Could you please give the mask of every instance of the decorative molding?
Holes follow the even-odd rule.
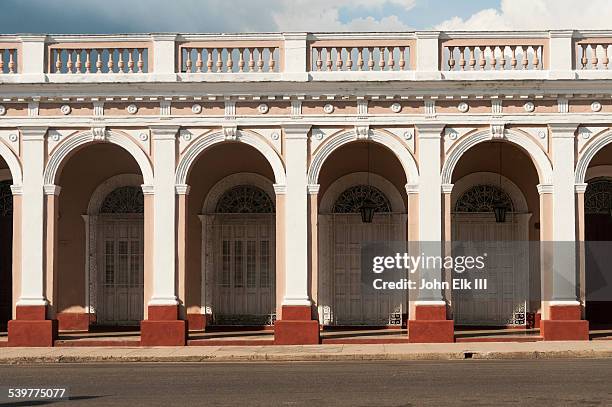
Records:
[[[224,112],[225,120],[234,120],[236,115],[236,105],[235,101],[229,100],[225,100],[224,107]]]
[[[237,141],[238,136],[237,125],[233,124],[235,125],[222,125],[224,137],[226,141]]]
[[[558,98],[557,101],[558,109],[558,113],[565,114],[569,112],[569,100],[566,98]]]
[[[540,195],[547,194],[552,194],[553,192],[553,185],[551,184],[538,184],[537,187],[538,192]]]
[[[59,185],[47,184],[43,186],[44,194],[46,195],[50,195],[59,196],[60,193],[62,188]]]
[[[503,139],[505,134],[505,124],[503,123],[498,123],[496,124],[491,124],[490,127],[490,131],[493,139]]]
[[[400,113],[402,110],[402,106],[401,104],[396,102],[391,105],[390,108],[393,113]]]
[[[0,116],[2,116],[6,114],[6,110],[7,111],[5,106],[4,105],[0,105]],[[28,108],[30,105],[31,104],[28,104]],[[30,103],[34,103],[36,102],[32,102]]]
[[[585,182],[586,173],[589,165],[595,155],[602,149],[611,143],[612,143],[612,131],[608,130],[608,131],[600,134],[593,138],[585,147],[576,164],[575,175],[575,184],[581,184]]]
[[[600,112],[602,108],[602,104],[599,101],[595,101],[591,103],[590,107],[593,112]]]
[[[405,184],[405,189],[407,194],[409,195],[414,194],[418,194],[419,192],[419,185],[417,184],[413,184],[407,183],[409,184]]]
[[[92,102],[93,106],[93,113],[95,117],[102,117],[104,114],[104,102],[102,101],[94,101]]]
[[[492,99],[491,101],[492,113],[493,117],[500,117],[503,113],[503,104],[502,99]]]
[[[107,141],[107,138],[108,134],[105,126],[101,125],[96,125],[91,128],[91,132],[93,136],[93,140],[96,141]]]
[[[12,194],[15,195],[23,195],[23,185],[18,185],[14,184],[10,186]]]
[[[369,138],[370,128],[369,124],[365,124],[363,125],[357,125],[354,127],[355,135],[357,140],[368,140]]]
[[[282,195],[286,194],[286,185],[284,184],[273,184],[274,191],[276,195]]]
[[[320,189],[320,184],[308,184],[307,187],[307,193],[313,195],[315,195],[319,193]]]
[[[138,106],[135,104],[131,104],[127,106],[126,109],[127,112],[132,115],[136,114],[138,111]]]
[[[163,100],[161,101],[160,102],[160,116],[170,116],[171,114],[171,101],[169,100]]]
[[[269,111],[269,107],[267,104],[263,103],[262,103],[258,105],[258,112],[261,114],[267,114]]]
[[[461,113],[465,113],[469,111],[469,106],[467,102],[460,102],[457,107],[457,108]]]
[[[535,108],[535,104],[533,102],[529,101],[525,103],[523,107],[525,111],[525,112],[530,113],[534,112]]]
[[[292,100],[291,103],[291,112],[290,114],[292,118],[299,118],[302,114],[302,101],[298,100]]]
[[[31,117],[35,117],[39,115],[39,102],[35,101],[33,101],[28,103],[28,116]],[[2,115],[1,111],[0,114],[1,115]]]
[[[424,103],[424,111],[425,117],[431,119],[436,117],[436,105],[435,100],[425,100]]]
[[[575,191],[576,193],[580,193],[584,194],[588,185],[588,183],[582,183],[578,184],[575,184]]]
[[[192,113],[196,114],[200,114],[202,111],[202,105],[196,103],[191,106],[191,109]]]
[[[328,103],[329,104],[325,104],[323,108],[324,113],[329,114],[333,113],[334,109],[334,107],[333,105]]]
[[[186,184],[176,184],[175,187],[176,194],[181,195],[188,195],[190,191],[190,185]]]
[[[366,99],[358,99],[357,102],[357,109],[358,119],[366,119],[368,114],[368,100]]]
[[[68,115],[71,113],[72,109],[70,105],[66,104],[65,104],[60,107],[60,110],[63,115]]]
[[[452,193],[454,186],[454,184],[442,184],[441,186],[441,190],[443,194],[448,194]]]

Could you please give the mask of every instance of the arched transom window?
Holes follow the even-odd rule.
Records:
[[[612,207],[612,179],[600,178],[588,182],[588,185],[585,194],[585,214],[610,214]]]
[[[217,213],[235,214],[240,213],[275,213],[274,204],[270,196],[264,190],[252,185],[238,185],[227,190],[218,201],[215,211]]]
[[[144,196],[141,188],[137,186],[124,186],[116,189],[107,195],[102,204],[99,212],[108,214],[115,213],[120,213],[124,214],[131,213],[144,213]]]
[[[375,187],[367,185],[356,185],[347,189],[341,194],[340,194],[333,207],[333,213],[360,213],[360,209],[364,202],[368,202],[374,206],[374,212],[383,213],[389,213],[393,211],[389,200],[385,194]]]
[[[502,189],[496,186],[487,184],[479,184],[469,189],[460,196],[455,205],[455,212],[494,212],[494,207],[498,205],[504,206],[508,212],[513,211],[513,204],[511,199],[507,193]]]
[[[12,193],[11,188],[12,181],[2,181],[0,184],[0,216],[12,216],[13,212],[13,197]]]

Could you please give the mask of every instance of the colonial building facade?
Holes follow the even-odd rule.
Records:
[[[539,329],[539,340],[588,339],[590,324],[612,323],[612,303],[591,294],[588,257],[584,251],[543,250],[536,256],[507,256],[488,271],[496,288],[485,297],[446,290],[399,291],[364,294],[360,289],[360,245],[365,241],[450,242],[457,240],[551,242],[612,241],[612,91],[608,52],[612,31],[481,32],[198,34],[106,35],[0,35],[0,304],[10,346],[52,346],[59,332],[135,326],[142,345],[184,345],[193,332],[241,327],[271,327],[276,344],[319,344],[321,330],[337,327],[406,327],[409,342],[451,342],[457,326]],[[364,201],[375,217],[364,223]],[[598,273],[598,284],[612,283],[612,277]],[[439,280],[448,279],[445,270],[439,270]]]

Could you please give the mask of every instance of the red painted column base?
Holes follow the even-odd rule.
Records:
[[[148,306],[148,319],[141,322],[141,346],[186,346],[187,332],[188,327],[186,320],[178,320],[178,305],[167,305],[157,306]]]
[[[87,313],[65,312],[61,312],[57,314],[58,325],[59,331],[88,331],[92,315]]]
[[[585,320],[581,320],[581,309],[580,305],[559,305],[550,307],[549,315],[549,319],[541,320],[540,325],[540,333],[543,339],[547,341],[562,341],[585,340],[589,340],[589,323]]]
[[[310,306],[282,306],[282,319],[276,321],[274,327],[274,343],[277,345],[299,345],[320,344],[320,339],[319,326],[318,321],[312,319],[312,312]]]
[[[188,313],[187,315],[188,327],[190,331],[204,331],[206,327],[206,315],[193,313],[192,314]]]
[[[415,319],[408,321],[408,339],[410,343],[449,343],[454,342],[454,321],[446,319],[446,305],[417,305],[415,309]]]
[[[8,345],[15,347],[52,347],[57,336],[58,326],[56,320],[46,320],[46,306],[17,306],[16,311],[16,319],[8,322]]]

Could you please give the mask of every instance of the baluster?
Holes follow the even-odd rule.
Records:
[[[239,48],[239,60],[238,64],[239,72],[244,72],[244,68],[245,64],[243,52],[244,52],[244,50],[243,48]]]
[[[369,47],[368,49],[369,53],[368,58],[368,69],[373,72],[375,64],[374,59],[374,49],[373,47]]]
[[[330,48],[326,48],[326,65],[327,71],[331,71],[333,66],[332,61],[331,55],[332,49]]]
[[[124,73],[124,67],[123,52],[124,50],[120,48],[119,50],[118,48],[118,73]]]
[[[541,69],[540,64],[540,59],[538,55],[538,54],[540,51],[541,47],[539,46],[532,46],[532,49],[534,53],[534,57],[532,63],[533,69]]]
[[[479,52],[479,64],[480,70],[485,70],[486,63],[485,52],[487,48],[488,47],[479,47],[481,46],[477,47]]]
[[[143,49],[137,49],[138,53],[138,59],[137,63],[138,73],[143,73],[144,62],[143,57]]]
[[[67,69],[67,73],[72,74],[73,72],[73,67],[72,56],[73,50],[67,50],[67,65],[66,63]]]
[[[102,58],[101,53],[102,55],[102,50],[100,49],[96,49],[96,73],[101,73],[102,71]]]
[[[90,74],[91,72],[91,49],[87,49],[86,52],[85,71],[86,74]]]
[[[196,64],[196,72],[198,73],[202,73],[203,63],[203,55],[202,57],[203,49],[201,48],[196,48],[197,57]]]
[[[113,57],[114,49],[110,48],[108,49],[109,57],[107,65],[108,70],[107,73],[114,73],[114,64]]]
[[[591,68],[594,69],[598,69],[598,65],[597,48],[597,44],[592,44],[590,45],[591,53]]]
[[[389,58],[388,63],[389,70],[393,71],[395,67],[395,63],[394,56],[395,47],[389,47],[388,50],[389,54]]]
[[[9,49],[9,61],[8,65],[9,71],[10,74],[15,73],[15,64],[14,59],[16,50],[15,49],[11,49],[10,51]]]
[[[222,52],[223,49],[221,48],[217,48],[217,53],[216,68],[216,72],[219,73],[223,71],[223,67]]]
[[[447,64],[449,68],[449,71],[453,71],[455,66],[456,62],[454,58],[454,53],[455,47],[451,47],[446,47],[449,53],[449,56]]]
[[[208,73],[212,72],[213,66],[213,51],[215,51],[211,48],[207,48],[207,71]]]
[[[469,62],[470,70],[475,70],[476,61],[475,56],[475,51],[476,47],[468,47],[470,53],[470,57]]]
[[[588,60],[586,54],[587,54],[586,50],[587,46],[587,44],[582,44],[581,47],[582,51],[582,55],[581,59],[582,69],[586,69],[587,67]]]
[[[353,64],[352,57],[351,53],[352,54],[353,49],[354,48],[351,47],[347,48],[347,58],[346,65],[347,71],[352,71]]]
[[[133,67],[134,69],[133,51],[134,51],[133,49],[129,49],[128,52],[128,73],[132,73],[134,72]]]
[[[516,52],[516,46],[511,46],[511,69],[514,70],[515,70],[517,65]]]
[[[321,53],[322,55],[322,49],[323,48],[319,47],[315,49],[317,53],[317,57],[315,65],[317,71],[321,71],[322,69],[323,63]]]
[[[81,55],[82,50],[78,49],[77,51],[76,49],[76,61],[75,65],[76,69],[76,73],[81,73],[82,66]]]
[[[505,52],[506,48],[506,46],[500,46],[501,57],[499,61],[501,70],[505,70],[507,61],[505,56],[506,56]]]
[[[460,70],[463,71],[465,70],[466,63],[465,54],[465,48],[467,47],[460,47],[460,60],[459,62]]]
[[[379,47],[379,64],[380,71],[384,71],[385,69],[386,62],[385,61],[385,47]]]
[[[343,64],[342,57],[342,48],[338,47],[336,49],[336,70],[341,72]]]
[[[186,58],[185,63],[185,72],[190,73],[192,72],[192,66],[191,53],[191,49],[189,48],[185,48],[185,54]]]
[[[492,47],[488,47],[490,51],[491,58],[490,62],[491,68],[491,70],[495,71],[496,70],[497,62],[496,54],[497,46],[490,46]]]
[[[274,48],[270,47],[272,48],[268,48],[269,54],[268,68],[268,72],[274,72],[276,64],[276,62],[274,58]]]
[[[226,62],[227,72],[232,72],[233,68],[233,61],[232,57],[233,49],[231,48],[227,48],[227,60]]]
[[[258,72],[263,72],[264,63],[263,56],[263,48],[257,48],[258,52],[258,60],[257,62]]]
[[[249,48],[249,72],[253,72],[255,69],[255,48]]]
[[[62,73],[62,67],[61,54],[62,50],[60,49],[56,49],[55,51],[56,55],[55,68],[55,73]]]
[[[520,48],[523,54],[522,61],[523,70],[529,69],[528,68],[529,60],[528,55],[528,51],[529,47],[527,46],[520,46]]]
[[[405,47],[399,47],[400,53],[399,67],[400,71],[404,71],[406,62],[405,59]]]
[[[4,72],[4,50],[0,49],[0,74],[3,74]]]
[[[360,71],[362,71],[364,66],[363,51],[363,47],[358,47],[358,59],[357,64],[359,72]]]
[[[604,56],[602,60],[602,64],[604,65],[604,69],[608,69],[609,60],[608,55],[608,44],[602,44],[603,52],[604,52]],[[1,68],[0,70],[1,72]]]

